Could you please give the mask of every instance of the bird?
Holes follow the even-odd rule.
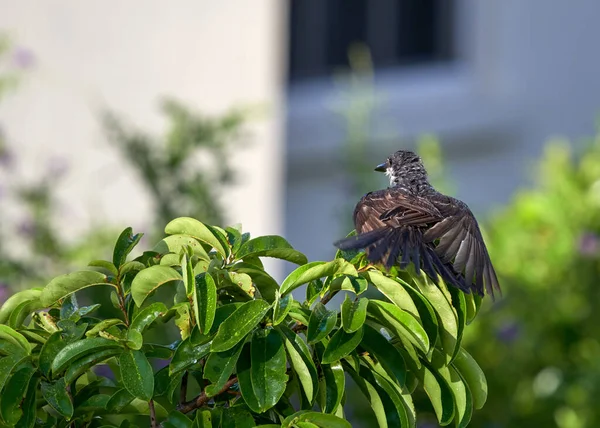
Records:
[[[494,298],[496,292],[501,293],[500,286],[477,221],[467,204],[455,198],[440,193],[429,183],[427,172],[421,158],[412,151],[398,150],[384,162],[376,167],[374,171],[383,172],[389,177],[390,185],[387,189],[373,191],[364,195],[356,205],[353,216],[357,234],[333,243],[341,250],[358,250],[365,249],[368,260],[375,264],[382,264],[388,270],[398,262],[400,269],[406,269],[411,262],[419,275],[422,270],[438,285],[438,274],[445,283],[458,288],[468,294],[474,292],[483,297],[486,293]]]

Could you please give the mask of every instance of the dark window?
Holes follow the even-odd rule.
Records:
[[[335,70],[348,66],[348,49],[354,43],[363,43],[369,47],[375,68],[391,66],[420,64],[447,61],[453,58],[453,0],[291,0],[290,23],[289,76],[291,80],[328,75]]]

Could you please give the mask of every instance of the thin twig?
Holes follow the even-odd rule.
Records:
[[[324,306],[325,305],[336,295],[339,290],[334,290],[336,291],[331,291],[326,294],[321,300],[321,302]]]
[[[201,407],[208,402],[211,398],[206,395],[204,390],[199,396],[189,402],[183,404],[178,406],[178,410],[183,413],[189,413],[197,408]],[[226,382],[222,389],[215,395],[218,395],[226,391],[233,385],[238,382],[238,378],[234,376]]]
[[[149,407],[151,424],[151,428],[157,428],[157,425],[155,408],[153,400],[151,399],[149,402]]]

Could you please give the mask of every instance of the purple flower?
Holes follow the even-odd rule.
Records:
[[[519,337],[520,333],[520,327],[518,323],[514,322],[508,322],[499,328],[498,327],[496,334],[499,340],[505,343],[509,344],[515,341]]]
[[[0,304],[4,303],[9,296],[8,284],[1,282],[0,283]]]
[[[32,51],[26,48],[21,47],[14,50],[13,55],[13,60],[17,67],[24,69],[28,69],[34,66],[36,61],[35,56]]]
[[[116,377],[110,366],[109,366],[105,364],[101,364],[94,367],[94,373],[99,376],[105,377],[112,380],[116,380]]]
[[[579,239],[579,251],[581,255],[589,257],[597,255],[600,249],[600,238],[594,233],[588,232],[584,232]]]

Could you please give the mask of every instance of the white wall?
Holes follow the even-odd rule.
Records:
[[[122,168],[122,163],[107,141],[100,126],[99,114],[105,107],[119,112],[140,129],[161,132],[164,124],[158,110],[158,98],[169,95],[202,112],[218,114],[233,106],[258,105],[268,108],[268,113],[250,124],[251,144],[232,156],[239,173],[240,185],[224,197],[233,202],[228,217],[231,223],[242,222],[245,229],[255,234],[281,233],[284,172],[281,116],[285,31],[284,25],[285,3],[278,0],[181,0],[176,4],[155,0],[132,0],[124,2],[65,0],[54,2],[0,0],[0,31],[6,31],[17,45],[33,50],[36,63],[17,92],[0,103],[0,121],[27,177],[37,176],[56,158],[65,158],[71,168],[59,194],[65,207],[59,221],[70,238],[95,221],[107,219],[120,227],[148,228],[149,200],[130,171]],[[1,179],[15,181],[20,178],[14,176]]]

